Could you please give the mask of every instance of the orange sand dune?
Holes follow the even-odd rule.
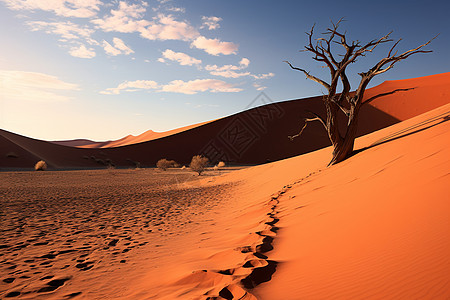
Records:
[[[450,208],[448,198],[450,179],[450,103],[433,111],[358,139],[356,147],[366,149],[343,163],[328,168],[324,167],[331,156],[330,148],[277,162],[234,172],[213,180],[215,184],[240,182],[228,204],[216,218],[215,224],[209,226],[202,239],[198,236],[191,249],[186,250],[175,262],[164,261],[159,280],[151,270],[145,279],[150,293],[142,291],[142,295],[152,295],[151,299],[205,299],[218,296],[222,299],[449,299],[450,267],[449,263],[450,243],[448,212]]]
[[[219,171],[208,170],[198,181],[188,170],[106,170],[39,172],[0,172],[0,182],[2,227],[0,297],[16,296],[29,299],[260,299],[448,299],[450,241],[448,213],[450,206],[448,199],[450,177],[450,103],[427,113],[359,138],[355,147],[364,150],[338,165],[326,168],[332,149],[327,148],[292,158],[231,172],[221,176]],[[47,147],[48,143],[25,139],[21,144],[24,150],[38,142]],[[69,148],[78,151],[86,151],[90,149]]]
[[[400,120],[405,120],[446,104],[450,102],[450,72],[441,74],[402,80],[386,81],[375,87],[366,90],[365,97],[366,100],[375,95],[384,93],[398,89],[412,89],[407,91],[402,91],[376,99],[371,104],[378,109]]]
[[[152,167],[161,158],[173,159],[182,164],[188,164],[194,155],[201,154],[207,156],[214,164],[221,160],[233,164],[259,164],[274,161],[307,153],[330,145],[326,133],[318,122],[310,124],[303,134],[301,139],[289,140],[288,136],[296,134],[303,123],[302,118],[309,116],[308,111],[324,114],[324,108],[320,97],[280,102],[253,108],[243,112],[216,120],[193,128],[148,141],[140,142],[150,137],[144,135],[137,139],[128,138],[119,143],[134,141],[139,143],[124,146],[86,149],[71,147],[65,147],[47,142],[35,140],[0,130],[0,169],[32,168],[38,159],[44,159],[51,169],[72,168],[103,168],[108,165],[120,167]],[[375,91],[388,92],[396,88],[414,87],[414,89],[377,99],[363,108],[360,114],[358,136],[372,132],[433,109],[449,102],[450,72],[426,77],[388,82],[367,91],[367,98]]]

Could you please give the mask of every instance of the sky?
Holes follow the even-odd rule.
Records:
[[[0,128],[33,138],[48,140],[63,140],[83,138],[99,141],[118,139],[130,134],[137,135],[149,130],[164,131],[230,115],[259,104],[263,92],[270,101],[276,102],[324,94],[322,86],[305,78],[304,74],[290,69],[283,61],[287,60],[296,65],[329,82],[329,72],[306,52],[300,52],[307,43],[306,33],[315,24],[315,37],[320,37],[327,27],[341,18],[340,29],[347,33],[349,40],[358,40],[362,43],[381,37],[391,31],[393,40],[403,39],[397,47],[402,52],[423,44],[439,33],[439,36],[426,48],[434,53],[415,55],[399,63],[391,70],[374,78],[369,86],[374,86],[384,81],[417,77],[449,72],[450,26],[450,1],[338,1],[208,0],[107,1],[103,0],[0,0]],[[359,60],[347,72],[354,89],[358,83],[358,72],[366,71],[387,54],[390,45],[383,45]]]

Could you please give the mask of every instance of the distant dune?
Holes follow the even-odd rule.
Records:
[[[324,114],[324,109],[319,97],[279,102],[253,108],[240,113],[213,121],[186,127],[159,134],[150,131],[136,137],[129,136],[117,141],[107,142],[101,145],[85,145],[80,147],[103,147],[84,149],[64,146],[20,136],[0,129],[0,169],[31,168],[40,158],[46,161],[50,169],[75,168],[101,168],[109,164],[121,167],[133,167],[138,163],[144,167],[154,166],[157,160],[164,158],[173,159],[182,164],[187,164],[193,155],[204,154],[213,162],[222,160],[232,164],[259,164],[291,157],[313,151],[330,145],[327,136],[320,124],[311,124],[301,137],[292,142],[286,137],[297,133],[302,123],[302,118],[308,115],[308,110]],[[382,93],[401,88],[414,88],[407,91],[400,92],[375,100],[361,111],[359,125],[359,136],[381,129],[443,105],[450,102],[450,72],[419,78],[386,82],[376,87],[367,90],[366,99],[375,93]]]
[[[81,139],[60,141],[51,141],[52,143],[67,146],[73,147],[88,148],[103,148],[118,147],[128,145],[135,144],[152,140],[164,137],[182,132],[211,122],[213,121],[206,121],[198,124],[190,125],[175,129],[163,132],[157,132],[149,130],[137,136],[129,135],[120,139],[112,141],[98,142],[85,139]]]

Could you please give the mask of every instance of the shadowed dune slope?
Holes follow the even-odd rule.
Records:
[[[44,159],[51,168],[88,168],[103,167],[109,164],[122,167],[134,167],[138,161],[142,167],[153,166],[161,158],[173,159],[182,164],[188,164],[193,155],[204,154],[213,162],[222,160],[233,164],[258,164],[282,159],[306,153],[328,146],[329,142],[325,132],[319,123],[311,123],[301,137],[291,142],[287,137],[296,133],[302,125],[302,118],[308,116],[308,110],[324,115],[324,109],[319,96],[305,99],[280,102],[261,106],[193,128],[149,141],[119,147],[83,149],[63,146],[36,140],[0,130],[1,139],[9,142],[0,144],[0,168],[29,168],[36,162],[35,158]],[[378,93],[387,92],[393,89],[414,87],[414,89],[377,99],[362,109],[360,116],[359,136],[375,131],[416,115],[420,114],[449,102],[450,72],[421,78],[386,82],[367,91],[367,97],[373,96],[373,90]],[[6,155],[11,152],[20,152],[13,158]]]

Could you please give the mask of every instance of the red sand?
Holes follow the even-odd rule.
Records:
[[[36,266],[34,270],[56,278],[36,278],[31,286],[16,279],[11,284],[4,279],[20,277],[21,267],[4,263],[10,258],[22,264],[26,258],[20,244],[14,246],[15,253],[3,254],[1,269],[0,298],[11,292],[32,290],[25,298],[33,299],[39,296],[55,300],[80,291],[79,299],[208,299],[292,299],[450,299],[450,266],[449,203],[450,169],[450,103],[423,114],[357,139],[356,148],[364,150],[338,165],[326,168],[332,149],[327,148],[303,155],[218,176],[217,172],[195,180],[175,180],[166,188],[154,191],[173,191],[176,201],[169,204],[171,214],[166,218],[152,211],[149,216],[155,215],[154,222],[164,219],[162,235],[150,235],[140,230],[146,217],[142,209],[133,205],[133,198],[148,202],[154,187],[145,185],[158,177],[142,177],[125,170],[101,170],[96,181],[86,177],[60,186],[50,176],[57,176],[63,181],[72,177],[71,172],[50,172],[0,173],[3,193],[11,193],[24,203],[14,206],[14,198],[7,204],[15,209],[17,220],[31,221],[23,215],[33,206],[25,204],[31,198],[71,202],[81,201],[86,209],[94,211],[110,203],[117,205],[125,198],[129,212],[115,213],[109,217],[131,218],[132,222],[125,222],[119,231],[127,229],[133,242],[143,240],[149,242],[127,253],[126,262],[121,264],[109,257],[109,248],[101,250],[98,238],[103,232],[95,221],[74,218],[71,229],[83,227],[81,243],[96,246],[90,250],[76,248],[76,257],[86,254],[95,262],[90,270],[78,271],[72,256],[58,255],[54,266],[69,264],[71,278],[55,288],[38,293],[39,288],[58,285],[66,275],[64,270]],[[33,236],[26,236],[34,226],[15,227],[24,243]],[[61,211],[46,221],[65,223],[64,215]],[[127,236],[119,237],[118,250],[129,248]],[[190,227],[180,226],[179,211],[185,219],[194,222]],[[48,143],[21,141],[23,147],[41,143],[43,149]],[[118,189],[114,182],[134,183]],[[50,189],[41,195],[38,187],[44,188],[50,183]],[[82,201],[90,195],[102,201]],[[438,105],[437,98],[432,98],[426,105]],[[422,100],[410,96],[410,104]],[[14,178],[13,184],[4,183],[7,178]],[[46,238],[51,240],[56,234],[49,232]],[[37,254],[40,263],[46,253]],[[164,197],[159,197],[156,203],[164,203]],[[444,89],[447,78],[439,84]],[[11,216],[10,212],[2,212],[2,216]],[[185,175],[180,169],[173,174]],[[191,208],[184,208],[188,202]],[[160,226],[152,223],[152,228]]]

